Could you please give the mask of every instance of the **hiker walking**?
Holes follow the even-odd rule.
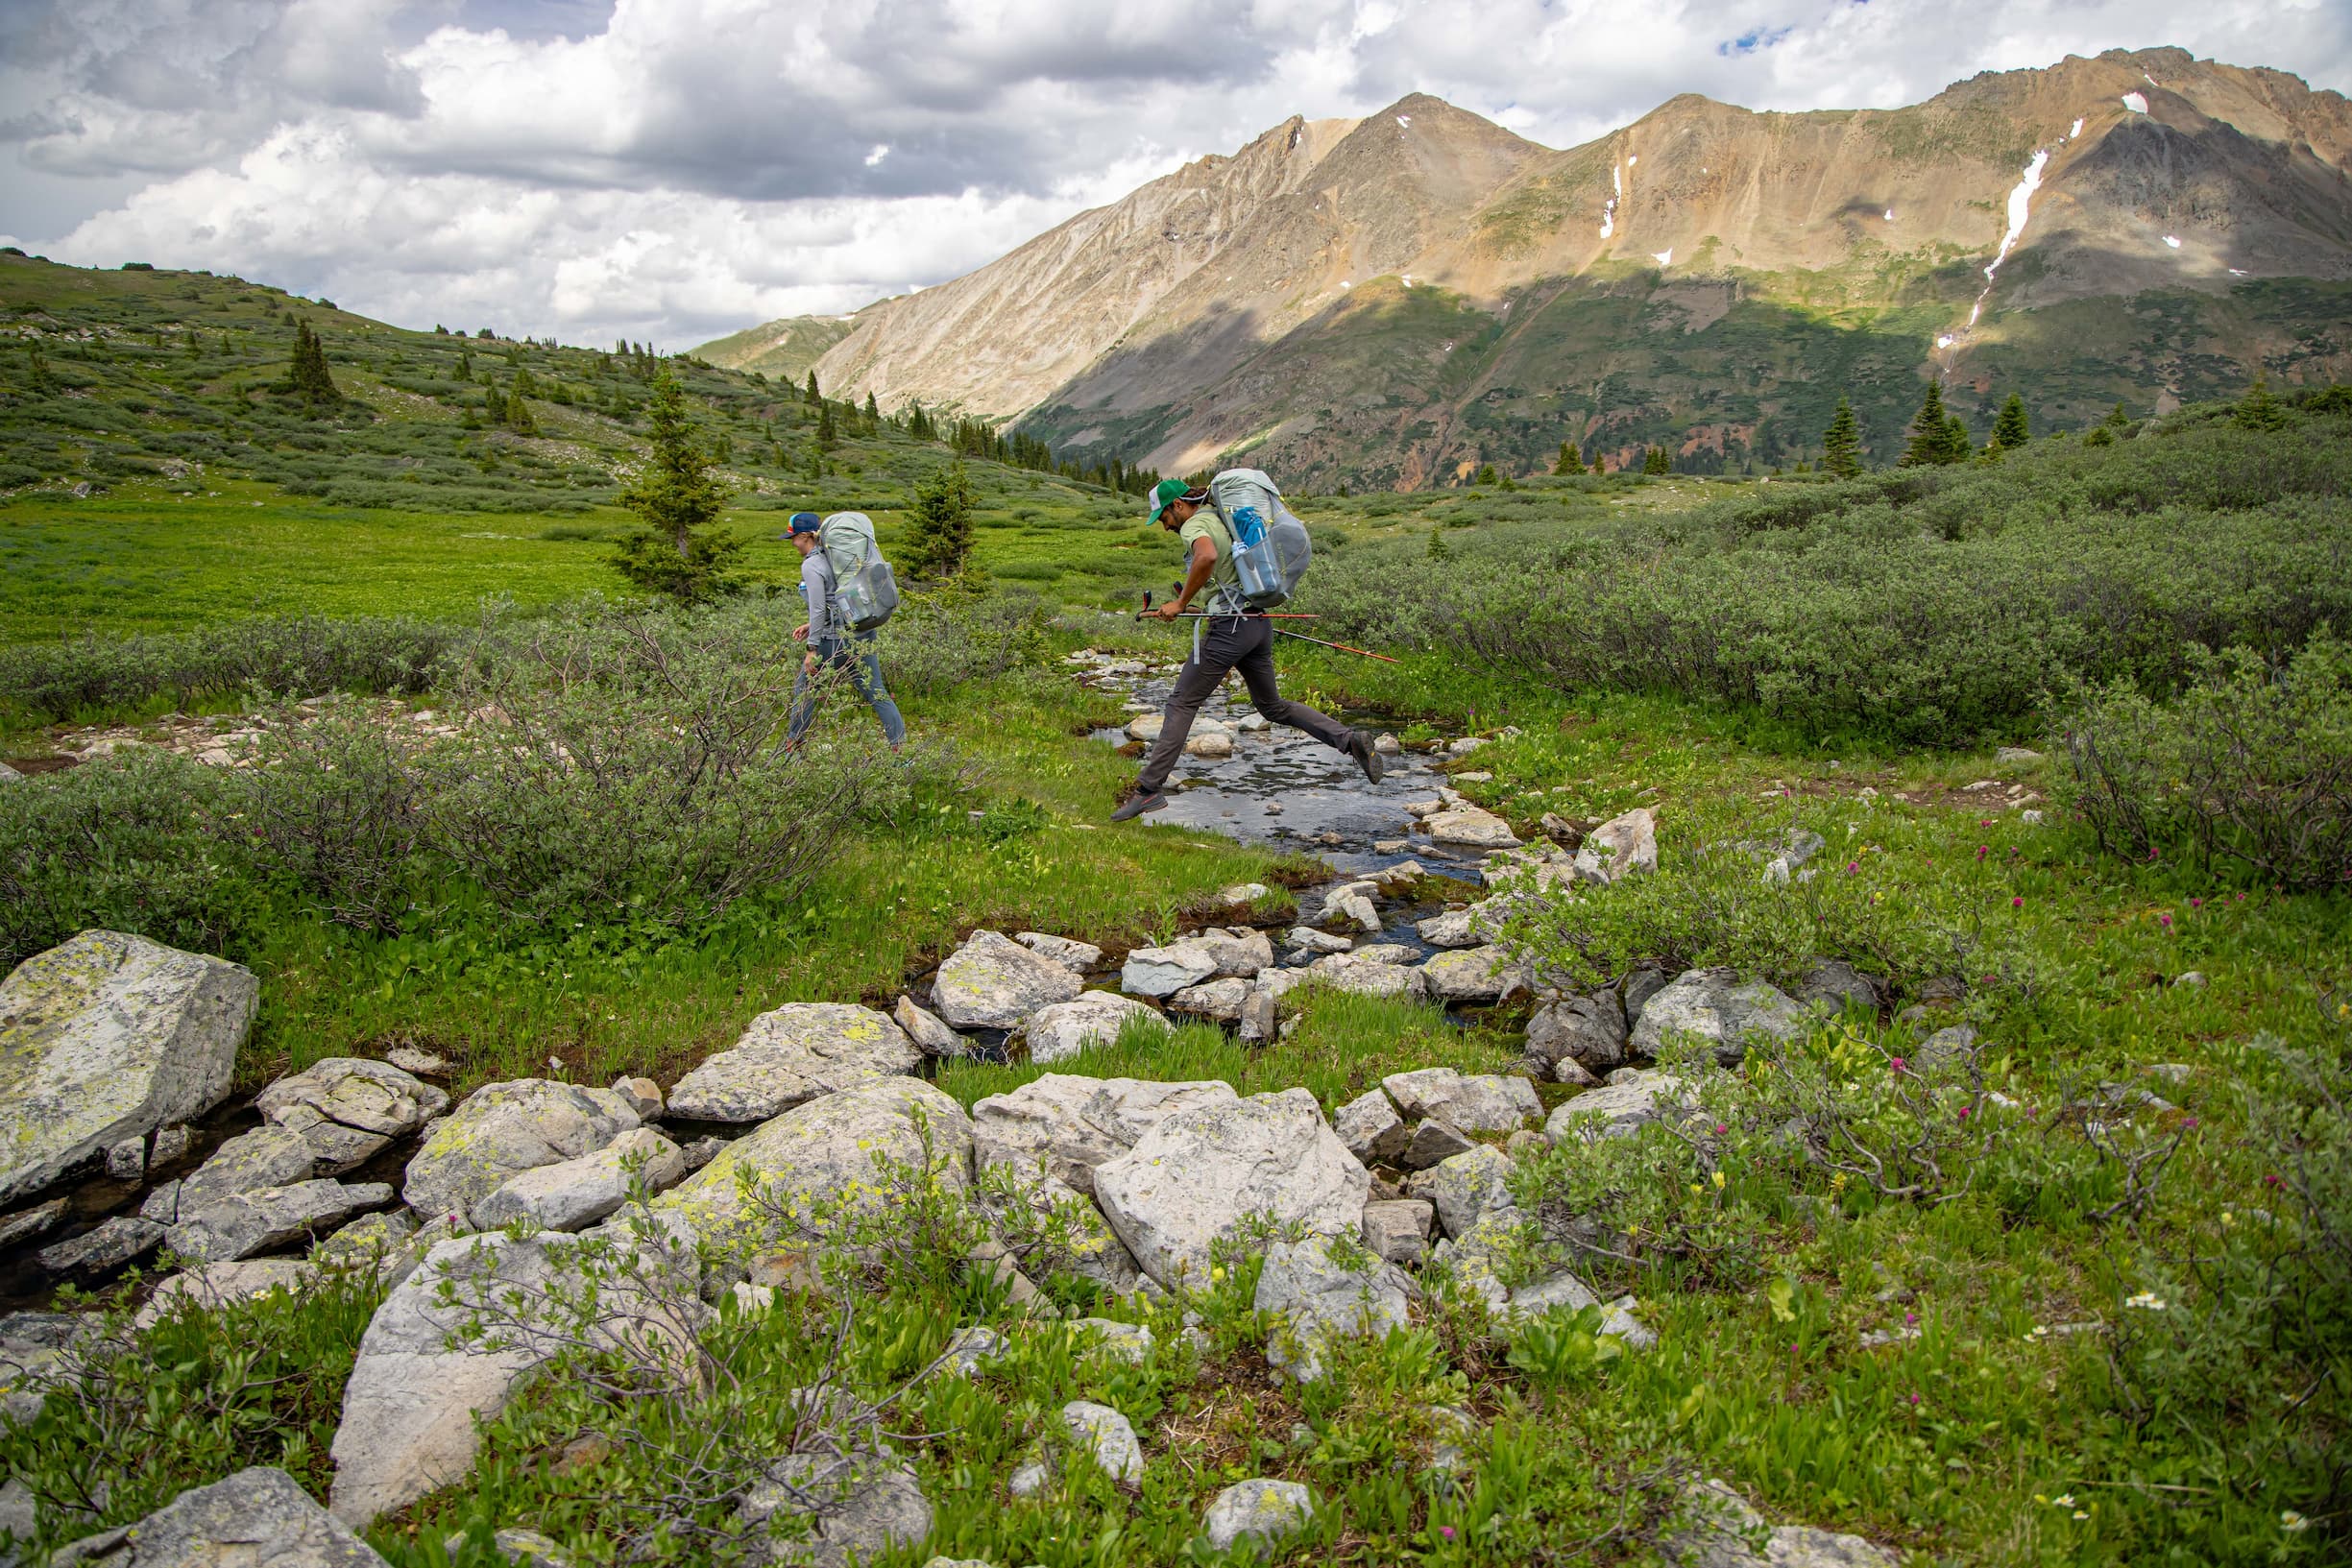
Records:
[[[1270,480],[1256,470],[1239,470],[1218,474],[1208,489],[1191,488],[1179,479],[1163,480],[1151,492],[1150,520],[1179,536],[1186,551],[1187,576],[1176,600],[1143,614],[1173,621],[1206,589],[1205,618],[1197,620],[1194,652],[1181,668],[1155,742],[1128,797],[1111,815],[1121,822],[1166,807],[1164,788],[1201,706],[1232,670],[1240,670],[1255,710],[1271,722],[1296,728],[1354,758],[1370,783],[1379,783],[1385,767],[1370,736],[1279,695],[1272,654],[1273,624],[1262,612],[1284,601],[1305,565],[1305,531],[1283,509]],[[1276,552],[1268,526],[1276,518],[1296,532],[1296,558],[1269,564]],[[1244,589],[1235,522],[1241,522],[1243,545],[1256,553],[1249,563],[1254,588]]]
[[[879,718],[893,752],[902,749],[906,734],[903,718],[884,684],[877,655],[870,649],[877,634],[871,623],[862,630],[843,613],[841,584],[822,540],[823,528],[847,517],[865,522],[861,515],[844,514],[823,520],[814,513],[803,512],[791,515],[788,536],[802,555],[801,589],[809,617],[792,635],[807,645],[794,684],[794,705],[788,729],[787,747],[796,747],[813,719],[819,698],[818,670],[829,667],[844,674]],[[867,522],[863,543],[871,545],[871,522]],[[891,591],[890,607],[896,608],[895,590]]]

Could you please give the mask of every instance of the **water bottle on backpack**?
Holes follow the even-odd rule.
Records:
[[[892,569],[880,553],[872,519],[861,512],[840,512],[825,517],[818,530],[818,541],[837,581],[835,600],[839,618],[852,632],[865,632],[885,625],[901,603]]]

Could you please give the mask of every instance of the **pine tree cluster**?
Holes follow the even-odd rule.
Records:
[[[296,343],[287,376],[280,389],[296,395],[309,407],[330,406],[341,401],[341,396],[328,368],[321,341],[305,321],[296,323]]]

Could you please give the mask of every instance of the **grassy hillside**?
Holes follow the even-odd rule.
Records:
[[[603,562],[628,519],[614,499],[639,451],[652,362],[636,354],[401,329],[237,278],[151,270],[97,272],[0,254],[0,639],[24,639],[94,629],[187,627],[222,615],[292,610],[463,615],[486,593],[533,604],[623,586]],[[783,382],[674,357],[699,432],[735,497],[724,523],[745,539],[751,576],[784,584],[797,574],[781,524],[790,510],[867,510],[891,545],[917,487],[956,459],[949,449],[835,403],[836,446],[818,449],[819,412]],[[984,565],[1014,581],[1054,582],[1077,601],[1132,602],[1144,584],[1134,498],[1043,473],[972,462]],[[299,324],[320,334],[342,401],[313,408],[284,390]]]
[[[691,350],[692,356],[724,369],[760,373],[783,381],[801,382],[822,354],[849,333],[854,324],[844,317],[792,317],[770,322],[710,341]]]
[[[607,557],[630,519],[614,503],[620,478],[640,455],[648,367],[637,355],[397,328],[238,278],[158,271],[96,272],[0,254],[0,640],[31,640],[92,631],[166,630],[255,614],[467,615],[490,594],[530,606],[624,587]],[[950,448],[835,404],[837,445],[817,449],[818,413],[781,380],[669,358],[735,500],[722,523],[745,539],[747,573],[763,586],[789,585],[797,558],[777,537],[788,511],[861,509],[875,516],[886,550],[900,544],[915,489],[956,459]],[[1076,605],[1128,606],[1175,573],[1175,547],[1144,527],[1136,497],[1055,475],[973,460],[978,562],[994,578]],[[1488,515],[1488,497],[1460,492],[1425,497],[1316,498],[1325,546]],[[283,390],[299,323],[317,330],[344,401],[313,409]],[[1554,517],[1646,491],[1630,477],[1603,487],[1562,485],[1548,504]],[[503,413],[520,389],[531,429]],[[1495,516],[1530,502],[1494,495]]]

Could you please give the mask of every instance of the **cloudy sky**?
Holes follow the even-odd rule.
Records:
[[[110,266],[128,260],[236,272],[415,327],[441,323],[601,344],[624,335],[676,349],[779,315],[841,311],[970,270],[1050,225],[1206,152],[1228,152],[1290,114],[1365,114],[1413,90],[1430,91],[1555,147],[1585,140],[1687,90],[1763,109],[1903,105],[1981,70],[2049,64],[2068,54],[2168,43],[2352,92],[2352,2],[2328,0],[0,0],[0,237],[61,260]]]

